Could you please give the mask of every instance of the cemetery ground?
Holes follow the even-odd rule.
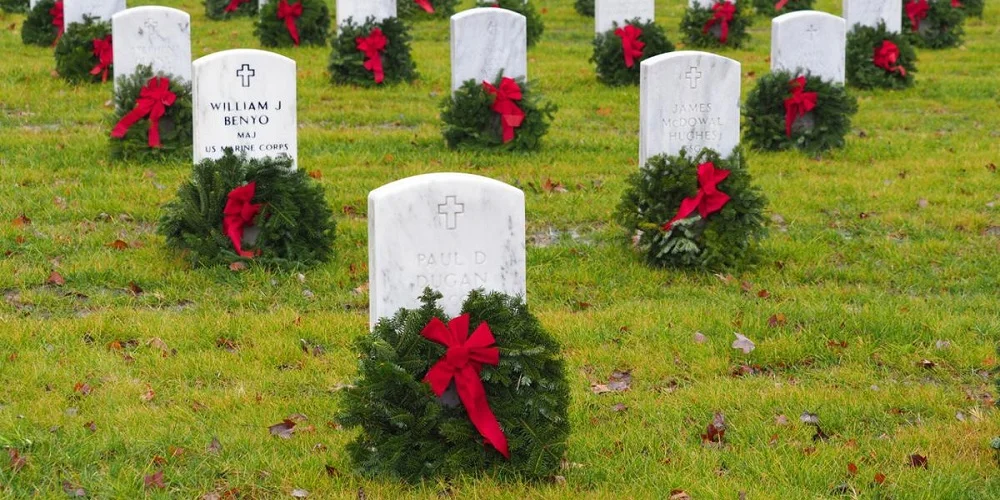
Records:
[[[637,156],[638,88],[607,88],[597,83],[589,60],[594,21],[575,14],[570,0],[536,0],[547,27],[543,40],[530,52],[529,74],[561,109],[540,153],[456,153],[444,148],[437,108],[450,87],[446,21],[416,22],[413,52],[422,77],[417,83],[372,90],[329,85],[326,69],[329,48],[284,49],[299,65],[300,166],[319,179],[338,215],[337,259],[300,273],[249,269],[193,269],[154,233],[161,207],[190,174],[190,163],[124,164],[107,159],[111,84],[73,87],[52,76],[52,50],[20,45],[20,15],[0,14],[0,292],[0,488],[0,498],[86,494],[96,497],[279,497],[308,492],[310,498],[400,496],[662,498],[679,489],[696,498],[800,498],[840,494],[877,498],[989,498],[1000,492],[1000,470],[989,441],[1000,433],[995,400],[1000,276],[1000,93],[1000,7],[989,3],[984,20],[970,19],[963,48],[921,52],[916,87],[903,92],[856,92],[860,106],[847,147],[816,159],[796,153],[749,154],[751,172],[770,200],[770,232],[755,268],[719,274],[650,269],[630,250],[612,216]],[[562,475],[542,484],[510,484],[474,476],[411,487],[389,479],[364,479],[352,471],[343,447],[354,436],[334,422],[338,392],[357,373],[353,340],[368,331],[366,193],[397,178],[437,171],[470,172],[512,183],[527,192],[529,305],[563,345],[572,389],[570,448]],[[258,47],[249,19],[210,23],[198,1],[166,1],[192,14],[194,57],[234,47]],[[747,50],[721,52],[744,63],[744,95],[768,69],[769,20],[756,18]],[[658,1],[657,19],[676,43],[684,1]],[[717,411],[726,419],[721,444],[702,439]],[[732,346],[737,331],[756,344],[748,355]],[[839,0],[818,0],[817,9],[840,14]],[[295,429],[272,428],[288,419]]]

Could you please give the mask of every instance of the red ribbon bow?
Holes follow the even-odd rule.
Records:
[[[729,22],[733,20],[736,10],[735,4],[731,3],[727,0],[721,0],[712,7],[713,13],[713,17],[703,26],[703,34],[708,32],[711,27],[717,23],[721,25],[720,42],[724,44],[727,42],[729,30]]]
[[[910,0],[905,7],[906,14],[911,22],[912,31],[916,32],[919,30],[921,21],[922,20],[927,18],[930,7],[927,0]]]
[[[638,39],[642,34],[641,28],[631,25],[627,25],[622,28],[615,29],[615,35],[621,39],[625,64],[628,69],[634,67],[636,59],[642,57],[645,43]]]
[[[150,147],[157,148],[162,146],[159,131],[159,120],[165,114],[166,108],[174,104],[177,96],[169,90],[169,79],[162,77],[153,77],[141,90],[135,107],[116,124],[111,134],[115,138],[124,138],[130,126],[149,114],[149,122],[148,143]]]
[[[483,86],[487,93],[497,96],[492,106],[492,110],[501,115],[501,122],[503,143],[507,143],[513,140],[515,136],[515,129],[522,125],[525,117],[524,113],[514,101],[520,101],[523,97],[522,90],[514,79],[503,76],[499,88],[484,80]]]
[[[675,222],[687,217],[697,210],[703,220],[711,214],[720,211],[730,199],[729,195],[718,190],[718,184],[727,178],[730,174],[730,170],[716,169],[712,161],[698,165],[698,176],[699,190],[694,198],[685,198],[682,202],[678,214],[669,222],[661,228],[665,231],[671,230]]]
[[[58,0],[49,11],[50,16],[52,17],[51,24],[58,29],[58,32],[55,41],[53,42],[53,46],[57,44],[64,32],[65,28],[63,2],[62,0]]]
[[[112,35],[108,35],[102,39],[95,39],[92,41],[93,45],[93,55],[98,59],[98,63],[89,73],[95,76],[100,74],[102,83],[106,82],[110,66],[113,60]]]
[[[963,7],[963,5],[960,0],[951,0],[951,6],[954,8],[959,8]]]
[[[428,13],[432,14],[435,12],[433,6],[431,5],[429,0],[414,0],[415,4],[416,3]]]
[[[238,10],[241,4],[249,4],[251,0],[230,0],[226,7],[224,8],[224,12],[230,13],[234,12]]]
[[[253,220],[260,212],[263,204],[251,204],[252,199],[255,195],[256,183],[251,182],[246,185],[233,189],[228,195],[224,213],[223,226],[224,232],[232,242],[237,253],[240,257],[253,258],[255,252],[243,251],[242,246],[242,240],[245,227],[253,224]]]
[[[790,82],[791,97],[784,100],[784,104],[786,112],[786,136],[791,137],[792,133],[792,127],[797,118],[802,117],[817,106],[818,92],[805,92],[806,81],[805,77],[800,76]]]
[[[470,315],[465,314],[451,320],[447,327],[439,318],[433,318],[421,332],[422,336],[432,341],[447,347],[446,353],[427,373],[423,381],[429,384],[433,393],[440,397],[444,394],[453,379],[459,396],[471,422],[487,442],[506,458],[510,458],[506,438],[488,403],[484,386],[480,378],[482,364],[499,365],[499,349],[494,346],[495,339],[486,322],[481,323],[469,337]]]
[[[356,39],[357,49],[365,54],[366,60],[363,67],[373,73],[375,82],[381,84],[384,80],[384,73],[381,56],[381,52],[383,52],[388,44],[388,40],[385,36],[380,28],[374,28],[371,32],[368,37],[359,37]]]
[[[776,11],[781,11],[789,2],[789,0],[779,0],[775,5],[774,7]]]
[[[296,24],[296,20],[303,14],[303,8],[301,2],[293,4],[289,4],[287,0],[280,0],[277,10],[277,18],[284,21],[287,29],[296,47],[300,44],[300,39]]]
[[[897,72],[904,77],[906,76],[906,71],[904,67],[897,65],[897,63],[900,53],[897,45],[888,40],[884,40],[880,46],[875,48],[873,61],[876,66],[883,69],[888,72]]]

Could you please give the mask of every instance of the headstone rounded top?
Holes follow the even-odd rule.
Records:
[[[844,84],[846,73],[846,21],[842,18],[828,13],[817,11],[800,11],[777,16],[772,22],[771,61],[771,71],[787,71],[795,73],[809,73],[829,82]]]
[[[150,66],[155,74],[166,74],[189,82],[191,78],[191,55],[190,15],[185,11],[169,7],[155,6],[143,6],[126,9],[112,16],[113,54],[116,76],[115,82],[116,94],[121,77],[133,75],[139,66]]]
[[[85,17],[93,17],[103,21],[110,21],[113,15],[127,8],[125,0],[65,0],[63,9],[65,26],[75,23],[83,23]]]
[[[503,191],[524,196],[523,191],[513,186],[491,178],[473,174],[446,172],[422,174],[398,180],[377,188],[369,193],[369,198],[394,197],[405,191],[419,190],[432,186],[437,186],[446,183],[450,185],[465,183],[473,183],[482,187]]]
[[[681,50],[658,55],[642,61],[641,66],[657,66],[662,63],[669,62],[675,60],[687,60],[693,57],[699,57],[706,60],[715,60],[720,62],[740,64],[738,61],[721,55],[709,52],[697,51]]]
[[[174,15],[186,17],[186,18],[190,19],[190,14],[182,10],[170,7],[155,5],[146,5],[144,6],[138,6],[125,9],[116,13],[112,16],[112,20],[128,17],[161,12],[168,12]]]
[[[389,18],[393,18],[397,17],[397,0],[336,0],[336,20],[338,29],[350,18],[355,25],[364,24],[369,17],[373,17],[376,22],[381,22]]]
[[[615,24],[623,25],[627,22],[636,18],[649,22],[653,21],[655,17],[655,0],[596,0],[595,7],[595,33],[601,34],[612,29]]]
[[[514,18],[522,18],[526,21],[525,16],[512,10],[493,7],[478,7],[476,8],[468,9],[455,14],[450,18],[454,21],[461,21],[467,18],[486,14],[496,16],[510,16]]]
[[[296,60],[277,53],[264,50],[254,49],[228,49],[203,56],[193,62],[194,66],[202,66],[223,58],[230,57],[266,57],[270,58],[276,62],[296,65]]]
[[[484,7],[465,10],[451,17],[450,22],[450,38],[452,82],[451,88],[453,93],[469,80],[473,80],[479,83],[483,81],[493,81],[501,71],[504,77],[517,78],[527,78],[527,22],[524,15],[505,9]]]
[[[783,14],[775,17],[771,20],[773,24],[778,24],[800,20],[803,18],[826,18],[832,21],[838,21],[846,24],[846,21],[842,17],[826,12],[814,10],[801,10]]]
[[[900,33],[902,26],[902,12],[903,0],[843,0],[843,16],[846,20],[848,30],[853,30],[855,26],[859,25],[867,27],[877,27],[880,22],[884,22],[888,31],[894,33]]]

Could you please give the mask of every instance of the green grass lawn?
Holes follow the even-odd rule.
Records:
[[[308,490],[311,497],[524,497],[663,498],[679,488],[698,498],[815,498],[841,493],[869,498],[998,498],[1000,470],[989,444],[1000,428],[993,400],[1000,318],[1000,172],[1000,5],[989,3],[984,20],[969,20],[965,46],[938,52],[922,51],[916,87],[905,92],[856,92],[860,107],[847,147],[816,159],[793,153],[749,155],[750,169],[770,200],[771,236],[763,243],[760,266],[730,276],[650,269],[628,248],[612,217],[629,173],[637,169],[638,89],[601,87],[588,63],[594,24],[574,12],[571,0],[536,0],[547,26],[543,41],[530,52],[529,74],[561,109],[541,151],[533,154],[456,153],[445,149],[437,109],[450,84],[446,21],[416,23],[413,51],[422,78],[415,84],[372,90],[330,86],[326,72],[328,48],[284,49],[299,65],[300,167],[318,171],[339,222],[336,260],[300,275],[262,270],[192,269],[154,233],[161,207],[191,171],[187,161],[158,165],[113,163],[108,155],[110,85],[73,87],[54,77],[51,49],[21,46],[20,15],[0,15],[0,383],[0,447],[15,448],[26,461],[18,471],[0,454],[0,497],[63,497],[66,484],[100,498],[167,497],[198,498],[207,493],[237,492],[240,498],[288,497],[294,489]],[[529,302],[543,323],[564,344],[572,390],[570,449],[562,479],[542,484],[503,484],[484,476],[411,487],[389,479],[367,480],[354,473],[343,449],[353,435],[334,424],[338,389],[356,373],[352,340],[367,331],[366,196],[371,189],[405,176],[438,171],[471,172],[518,185],[527,192]],[[250,19],[210,23],[196,0],[167,1],[192,13],[195,57],[230,48],[258,46]],[[757,17],[748,49],[723,52],[744,64],[744,93],[768,68],[770,22]],[[685,0],[659,0],[657,17],[675,43]],[[597,395],[590,388],[618,369],[631,371],[633,383],[627,392]],[[729,424],[724,448],[704,447],[700,436],[718,410]],[[289,441],[271,436],[267,428],[296,413],[308,418]],[[816,414],[829,439],[814,441],[815,429],[799,421],[804,410]],[[749,356],[730,347],[738,331],[757,343]],[[165,489],[146,489],[143,478],[161,469]],[[840,0],[817,0],[818,9],[840,13]],[[565,194],[542,189],[548,178],[567,187]],[[909,466],[913,453],[928,457],[928,468]],[[303,352],[303,342],[322,346],[322,353]],[[62,285],[47,283],[53,270],[66,280]]]

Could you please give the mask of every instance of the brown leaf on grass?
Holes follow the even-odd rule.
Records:
[[[164,477],[164,474],[162,470],[160,470],[151,475],[144,476],[144,487],[147,489],[155,488],[158,489],[165,489],[166,487],[163,481]]]
[[[92,392],[92,388],[86,383],[81,382],[77,382],[74,386],[74,392],[78,393],[84,396],[88,395]]]
[[[623,412],[627,410],[628,406],[622,403],[618,403],[611,407],[611,409],[615,412]]]
[[[919,362],[920,366],[926,369],[933,369],[936,367],[936,363],[932,361],[927,359],[924,359]]]
[[[118,239],[106,245],[113,249],[121,251],[129,248],[130,246],[128,243],[120,239]]]
[[[46,284],[51,285],[57,286],[61,286],[65,285],[65,280],[63,276],[59,273],[55,271],[52,271],[46,280]]]
[[[21,456],[19,451],[15,448],[8,449],[8,453],[10,461],[10,467],[12,471],[16,473],[22,469],[26,465],[27,459]]]
[[[83,425],[83,427],[93,433],[97,431],[97,427],[94,421],[89,421]]]
[[[230,352],[235,352],[239,350],[239,346],[234,340],[223,337],[217,339],[216,343],[216,347],[224,349]]]
[[[706,433],[701,435],[702,441],[704,445],[720,445],[724,444],[724,440],[726,429],[725,419],[723,414],[720,412],[716,412],[713,417],[713,421],[708,424]]]
[[[591,388],[594,394],[602,394],[610,392],[623,392],[629,390],[632,379],[631,374],[631,370],[614,370],[606,384],[592,384]]]
[[[286,418],[283,422],[270,426],[269,431],[272,436],[276,436],[282,439],[290,439],[294,433],[296,423],[292,420]]]
[[[775,417],[775,424],[781,426],[788,425],[789,421],[787,417],[783,414],[780,414]]]
[[[782,327],[787,324],[787,320],[786,316],[782,313],[776,313],[771,316],[768,320],[769,327],[773,328]]]
[[[228,266],[229,270],[235,272],[239,272],[247,269],[248,267],[246,263],[242,261],[234,261]]]
[[[693,336],[694,343],[703,344],[707,341],[707,338],[703,333],[699,332],[695,332]]]
[[[827,347],[833,349],[839,348],[842,349],[846,349],[849,345],[847,341],[828,340]]]
[[[679,489],[675,489],[670,491],[669,500],[691,500],[692,498],[688,493],[683,490]]]
[[[554,182],[551,178],[547,178],[542,186],[543,190],[548,193],[565,193],[569,191],[567,190],[563,184],[558,182]]]
[[[147,383],[146,390],[139,398],[144,402],[151,402],[155,397],[155,391]]]
[[[732,344],[732,348],[736,349],[741,350],[746,354],[750,354],[755,348],[755,344],[748,338],[740,333],[735,332],[736,340]]]
[[[771,297],[771,295],[769,291],[765,289],[759,290],[757,295],[758,297],[763,299],[767,299]]]
[[[143,294],[144,290],[137,284],[133,281],[130,281],[128,285],[128,291],[134,296],[139,296]]]
[[[986,167],[987,170],[992,173],[996,173],[997,172],[997,168],[996,164],[991,162],[992,163],[987,164]]]
[[[162,467],[166,465],[167,461],[165,458],[159,455],[155,455],[152,461],[152,464],[157,467]]]
[[[874,480],[875,484],[880,485],[884,484],[886,480],[886,476],[884,474],[880,473],[876,473],[874,477]]]
[[[20,228],[26,226],[31,225],[31,219],[25,216],[26,215],[22,213],[11,221],[14,228]]]
[[[221,452],[222,447],[220,442],[217,437],[213,437],[212,441],[206,448],[206,452],[212,454],[217,454]]]
[[[612,112],[612,109],[608,107],[599,107],[596,112],[599,116],[605,116],[603,117],[611,116]]]
[[[318,170],[315,170],[309,171],[308,175],[312,178],[317,180],[322,179],[323,176],[322,171],[317,169]]]
[[[911,467],[928,469],[928,461],[927,457],[919,454],[912,454],[909,458],[908,465]]]
[[[64,481],[62,485],[63,490],[68,496],[73,497],[86,497],[87,495],[86,490],[78,485],[74,485],[68,481]]]
[[[854,463],[852,462],[848,464],[847,468],[849,475],[853,476],[857,475],[859,471],[858,466]]]
[[[307,490],[301,489],[293,489],[290,494],[293,498],[306,498],[309,496],[309,492]]]
[[[360,285],[352,290],[352,293],[359,296],[367,294],[369,290],[369,283],[365,282]]]
[[[150,339],[146,344],[151,347],[160,351],[163,357],[168,357],[170,353],[170,350],[168,346],[162,339],[157,337]]]

